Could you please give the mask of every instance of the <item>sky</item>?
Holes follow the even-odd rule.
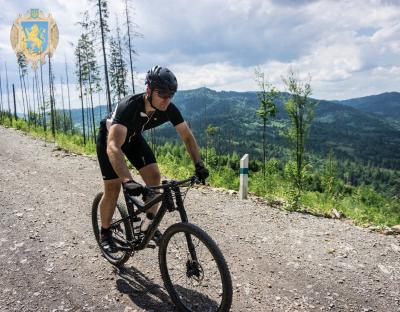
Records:
[[[208,87],[215,90],[258,91],[254,72],[257,67],[264,73],[271,84],[284,91],[283,79],[291,68],[301,80],[311,76],[312,97],[320,99],[339,100],[400,90],[400,0],[224,0],[185,1],[181,0],[131,0],[130,13],[137,25],[136,31],[142,35],[134,38],[134,47],[138,53],[134,61],[134,73],[138,91],[144,91],[144,79],[146,71],[155,64],[170,68],[177,76],[180,90]],[[51,13],[58,25],[60,38],[53,60],[56,79],[56,97],[60,97],[62,76],[64,97],[67,92],[65,80],[65,59],[68,64],[72,107],[78,107],[74,55],[70,43],[77,43],[81,28],[77,23],[86,9],[95,17],[96,8],[92,0],[39,0],[0,0],[0,19],[0,71],[3,84],[3,97],[5,90],[5,62],[7,63],[9,80],[19,89],[18,71],[15,54],[11,46],[9,37],[12,24],[17,17],[32,8],[38,8],[46,14]],[[124,0],[109,1],[111,28],[114,32],[117,18],[124,23]],[[104,94],[99,94],[98,101],[106,102]],[[99,49],[99,62],[102,66],[102,60]]]

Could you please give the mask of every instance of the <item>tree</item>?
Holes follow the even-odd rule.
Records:
[[[25,82],[25,78],[27,71],[27,62],[25,56],[22,52],[21,52],[17,54],[17,58],[19,74],[20,83],[22,96],[22,100],[24,115],[24,120],[27,121],[27,117],[29,112],[27,114],[26,110],[26,107],[27,103],[26,98],[24,93],[24,89],[26,94]]]
[[[211,149],[213,146],[213,138],[214,136],[217,132],[218,128],[214,126],[211,124],[209,124],[206,129],[205,132],[206,136],[206,140],[207,144],[206,145],[208,148],[208,144],[209,142]],[[206,158],[207,160],[208,153],[208,149],[206,149]],[[214,147],[215,149],[215,146]]]
[[[46,112],[46,104],[44,91],[43,76],[43,64],[44,63],[40,62],[40,67],[41,85],[42,103],[43,120],[43,124],[45,135],[45,140],[47,136],[47,129]]]
[[[277,113],[277,106],[275,105],[275,101],[278,94],[277,90],[267,81],[265,79],[265,74],[258,69],[256,69],[255,72],[256,77],[256,81],[261,91],[257,93],[258,98],[260,102],[260,106],[256,113],[263,121],[263,175],[265,180],[266,169],[265,171],[266,155],[266,127],[267,121],[269,117],[275,117]]]
[[[1,71],[0,74],[0,116],[1,120],[4,112],[3,103],[3,95],[2,84]]]
[[[68,98],[69,112],[69,116],[71,123],[69,126],[71,133],[73,133],[73,129],[74,129],[73,125],[72,116],[71,105],[70,98],[69,81],[68,67],[66,57],[65,58],[65,68],[67,83],[67,90]]]
[[[82,76],[82,69],[81,54],[81,50],[80,41],[78,41],[78,45],[75,50],[75,54],[77,58],[76,65],[76,73],[78,77],[79,81],[79,86],[81,103],[81,107],[82,125],[83,137],[84,145],[86,145],[85,125],[84,111],[83,96]]]
[[[97,9],[98,21],[93,25],[93,29],[100,30],[100,36],[102,44],[103,57],[104,63],[104,71],[106,86],[106,90],[108,107],[108,111],[111,112],[111,102],[110,87],[108,74],[106,50],[105,48],[105,44],[107,37],[107,35],[110,31],[108,24],[108,19],[109,15],[108,10],[107,0],[93,0],[91,1],[97,4]]]
[[[292,163],[289,163],[286,170],[295,188],[293,207],[294,209],[298,209],[300,204],[300,198],[303,188],[303,182],[305,177],[307,164],[305,160],[305,144],[308,131],[314,117],[315,109],[318,102],[309,98],[312,93],[312,89],[310,83],[310,76],[306,82],[300,81],[295,75],[292,69],[290,70],[287,78],[283,78],[283,80],[289,93],[289,97],[284,106],[290,120],[290,126],[288,130],[288,138],[292,148]]]
[[[126,25],[127,32],[126,37],[126,47],[128,48],[131,77],[132,89],[132,93],[135,94],[135,87],[133,73],[133,55],[137,55],[136,51],[133,47],[132,42],[134,37],[143,37],[143,35],[136,31],[137,25],[132,21],[132,17],[129,13],[130,8],[131,10],[134,9],[130,7],[131,3],[131,0],[125,0]]]
[[[11,113],[10,96],[9,83],[8,76],[7,63],[5,62],[6,79],[7,96],[8,110],[8,114],[10,119],[10,123],[12,121],[11,117]]]
[[[56,122],[55,107],[53,82],[54,80],[54,76],[52,71],[51,62],[51,57],[49,53],[48,57],[49,63],[49,93],[50,97],[51,123],[51,129],[53,137],[54,139],[56,135]]]
[[[80,59],[80,83],[82,84],[84,91],[84,95],[89,95],[90,99],[92,120],[92,130],[93,139],[95,142],[96,136],[95,119],[94,115],[93,92],[97,92],[101,89],[100,86],[100,76],[99,67],[97,63],[92,37],[92,33],[90,29],[89,18],[88,10],[83,13],[83,18],[81,22],[79,22],[82,28],[82,33],[78,42],[78,52]]]
[[[63,85],[63,79],[62,75],[60,79],[61,83],[60,87],[61,89],[62,106],[63,118],[63,126],[62,130],[65,132],[67,132],[68,128],[68,125],[66,121],[65,104],[64,100]]]
[[[121,40],[120,35],[120,30],[117,19],[116,25],[117,23],[116,32],[116,37],[111,37],[110,42],[110,64],[109,68],[111,89],[112,97],[113,102],[119,101],[123,97],[127,95],[128,86],[126,85],[127,65],[122,56]]]
[[[33,116],[34,116],[33,120],[35,128],[36,128],[37,124],[37,117],[38,115],[36,113],[36,106],[35,89],[35,77],[32,77],[32,92],[33,108]]]
[[[338,194],[338,177],[337,179],[338,173],[337,162],[334,158],[334,156],[332,150],[330,150],[330,151],[327,158],[324,163],[323,166],[321,174],[321,180],[323,189],[325,194],[336,201]]]
[[[37,110],[38,111],[37,113],[36,120],[39,125],[43,124],[42,123],[41,118],[42,118],[41,111],[41,101],[39,85],[38,80],[38,74],[37,69],[35,69],[34,74],[34,88],[36,92]]]

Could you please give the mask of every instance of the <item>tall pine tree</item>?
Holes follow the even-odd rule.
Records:
[[[122,98],[127,95],[128,87],[126,83],[127,69],[127,65],[123,58],[122,53],[121,40],[120,33],[120,29],[117,20],[116,37],[111,37],[110,44],[110,64],[109,68],[111,85],[111,90],[113,102],[119,101]]]

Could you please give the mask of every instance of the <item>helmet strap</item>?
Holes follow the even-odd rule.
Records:
[[[156,110],[157,110],[157,108],[153,106],[152,101],[152,96],[153,90],[151,90],[150,96],[145,95],[147,96],[146,97],[150,104],[150,106]]]

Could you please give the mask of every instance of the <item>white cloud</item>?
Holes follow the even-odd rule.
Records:
[[[142,90],[146,70],[155,64],[167,66],[176,72],[181,90],[205,86],[219,90],[255,91],[254,68],[259,66],[276,86],[282,87],[282,78],[291,66],[303,77],[311,74],[314,96],[333,99],[339,99],[390,91],[397,91],[399,87],[398,73],[400,54],[400,3],[396,1],[374,0],[335,1],[325,0],[315,1],[267,0],[209,0],[189,2],[182,0],[172,0],[168,1],[154,0],[150,1],[132,1],[135,8],[134,19],[145,38],[136,38],[134,43],[139,55],[136,59],[137,90]],[[36,7],[52,13],[57,21],[60,32],[60,41],[53,61],[57,79],[64,74],[64,57],[69,63],[71,83],[76,82],[73,72],[75,59],[69,42],[76,42],[80,32],[78,23],[82,10],[90,8],[91,14],[95,14],[95,4],[84,0],[57,1],[51,0],[6,1],[0,0],[0,6],[8,9],[0,12],[0,71],[4,68],[3,62],[7,61],[11,80],[19,86],[15,57],[9,43],[9,32],[13,21],[19,14]],[[124,2],[120,0],[109,1],[110,23],[113,27],[116,13],[120,21],[124,22]],[[99,62],[102,66],[102,59],[99,48]],[[71,90],[76,99],[75,85]]]

